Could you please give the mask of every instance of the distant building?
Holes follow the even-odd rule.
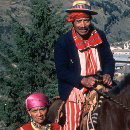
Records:
[[[121,50],[116,50],[113,52],[113,56],[116,62],[121,62],[122,64],[122,62],[130,64],[130,49],[119,49]]]
[[[124,49],[130,49],[130,41],[128,41],[124,43]]]
[[[117,44],[119,46],[111,46],[111,50],[113,54],[113,56],[115,60],[116,64],[115,65],[115,75],[114,77],[116,81],[120,81],[123,77],[129,73],[130,73],[130,40],[126,42],[121,42]]]
[[[130,49],[115,49],[114,52],[114,54],[121,55],[130,55]]]
[[[114,80],[120,82],[123,78],[123,77],[129,73],[130,73],[130,65],[124,64],[120,64],[116,63],[114,76]]]
[[[111,46],[110,48],[113,54],[116,50],[121,50],[123,48],[119,47]]]

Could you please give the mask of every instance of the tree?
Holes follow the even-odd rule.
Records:
[[[24,27],[16,18],[11,16],[12,34],[13,40],[13,44],[8,44],[2,41],[0,43],[1,44],[0,51],[0,64],[3,68],[0,72],[0,88],[1,86],[0,94],[3,98],[0,98],[1,103],[0,108],[0,120],[4,121],[9,130],[13,130],[17,128],[22,124],[26,122],[28,119],[25,109],[25,100],[27,96],[31,93],[36,92],[42,92],[46,94],[50,99],[58,94],[57,85],[57,80],[55,71],[54,60],[53,56],[54,44],[58,37],[65,32],[65,19],[63,14],[62,16],[60,10],[59,12],[60,7],[55,7],[49,0],[43,1],[45,0],[30,0],[30,8],[29,13],[31,14],[32,18],[31,22],[28,27]]]
[[[130,18],[130,9],[126,9],[123,13],[121,17],[124,18],[122,17],[126,17]]]
[[[118,16],[114,15],[111,15],[111,16],[107,18],[107,22],[104,26],[104,29],[106,34],[110,33],[110,27],[115,23],[118,21],[119,21],[119,20]]]

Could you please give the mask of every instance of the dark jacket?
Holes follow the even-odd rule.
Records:
[[[54,54],[54,58],[55,62],[56,70],[58,81],[58,88],[59,94],[62,100],[67,100],[68,97],[73,87],[77,87],[77,88],[81,86],[80,84],[82,77],[80,74],[81,70],[77,47],[75,45],[74,39],[73,39],[71,30],[58,39],[56,43]],[[104,33],[102,31],[98,30],[97,30],[103,42],[103,44],[100,44],[98,47],[99,56],[101,64],[103,74],[110,74],[113,78],[115,67],[115,61],[114,61],[112,53],[111,54],[109,43],[108,43]]]

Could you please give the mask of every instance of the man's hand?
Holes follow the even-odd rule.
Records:
[[[93,86],[96,82],[97,81],[99,81],[97,79],[92,76],[88,77],[84,77],[81,81],[81,83],[84,87],[88,88],[92,88]]]
[[[112,85],[112,80],[110,75],[108,74],[104,74],[103,76],[103,80],[104,84],[107,84],[108,86]]]

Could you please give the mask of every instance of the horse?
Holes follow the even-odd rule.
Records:
[[[120,84],[113,88],[107,93],[106,94],[99,92],[101,91],[97,91],[100,95],[104,96],[104,98],[101,105],[99,110],[98,111],[97,121],[96,124],[95,129],[94,126],[92,130],[130,130],[130,74],[128,74],[120,83]],[[88,116],[85,110],[82,114],[83,116],[83,117],[81,121],[81,125],[80,130],[89,130],[88,122]],[[92,125],[91,126],[93,125],[93,122],[91,122]],[[95,89],[94,89],[95,91],[97,90]],[[90,121],[89,123],[90,125]]]
[[[113,88],[109,93],[109,97],[113,97],[111,98],[119,103],[117,103],[109,99],[105,99],[102,104],[100,109],[97,122],[97,126],[96,130],[130,130],[130,74],[128,74],[120,83],[117,87]]]
[[[109,99],[103,99],[100,109],[98,113],[97,122],[97,126],[96,124],[95,130],[130,130],[130,74],[128,74],[120,83],[119,85],[113,88],[106,94],[108,96],[105,96],[105,94],[102,95],[104,96],[108,98]],[[60,113],[63,115],[64,112],[62,108],[64,108],[63,106],[64,102],[62,102],[58,97],[58,99],[54,101],[50,107],[48,114],[52,119],[49,120],[52,122],[56,122],[58,123],[63,125],[65,121],[65,117],[63,116],[61,116],[63,118],[60,118]],[[80,130],[88,130],[86,123],[87,125],[86,119],[87,121],[87,116],[84,116],[81,121],[81,125]],[[81,115],[85,115],[84,113]],[[58,118],[58,122],[57,121]]]

